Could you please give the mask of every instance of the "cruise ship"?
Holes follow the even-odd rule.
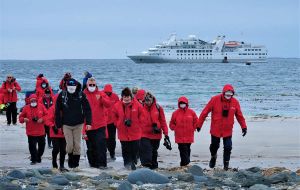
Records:
[[[148,50],[136,55],[127,55],[130,59],[137,63],[248,63],[263,62],[267,62],[267,57],[268,51],[264,45],[252,45],[248,43],[241,41],[225,41],[225,36],[219,36],[211,42],[204,41],[198,38],[194,35],[189,35],[187,39],[177,39],[176,34],[172,34],[168,40],[149,49]]]

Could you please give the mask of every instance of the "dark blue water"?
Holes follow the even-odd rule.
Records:
[[[184,95],[190,100],[190,106],[199,114],[211,96],[220,93],[224,84],[231,83],[235,88],[236,92],[236,96],[240,101],[244,114],[248,116],[266,115],[271,116],[300,116],[300,59],[271,59],[266,63],[259,63],[248,66],[244,64],[201,64],[197,63],[183,64],[136,64],[129,60],[54,60],[32,61],[24,61],[4,60],[0,61],[0,76],[3,81],[8,73],[12,73],[17,79],[21,86],[23,91],[35,89],[35,78],[39,73],[43,73],[49,80],[53,89],[58,89],[58,84],[64,73],[68,71],[72,73],[75,78],[82,81],[84,71],[86,70],[92,73],[96,78],[100,87],[107,83],[113,84],[114,90],[119,94],[122,88],[127,86],[131,87],[136,86],[152,91],[160,103],[168,113],[172,112],[177,106],[177,101],[178,97]],[[25,101],[21,100],[19,106]]]

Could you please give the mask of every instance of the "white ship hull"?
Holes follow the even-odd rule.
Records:
[[[141,56],[135,55],[137,56],[128,56],[128,58],[129,58],[136,63],[225,63],[248,63],[246,62],[255,63],[263,63],[267,62],[267,59],[241,59],[237,58],[233,59],[227,59],[227,61],[224,61],[224,59],[172,59],[162,58],[155,56]]]

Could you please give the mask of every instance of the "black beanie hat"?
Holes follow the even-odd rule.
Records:
[[[124,96],[128,96],[132,97],[132,93],[130,89],[130,88],[127,87],[123,89],[121,93],[122,98]]]

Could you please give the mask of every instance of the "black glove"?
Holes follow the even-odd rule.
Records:
[[[243,128],[242,131],[242,136],[244,137],[247,133],[247,128]]]
[[[56,134],[58,134],[58,129],[55,125],[53,128],[54,134],[58,135]]]
[[[159,129],[156,123],[153,123],[152,126],[152,130],[154,134],[160,134],[161,133],[161,129]]]
[[[201,128],[198,127],[197,130],[197,132],[200,132]]]
[[[168,150],[172,150],[171,143],[169,137],[170,136],[165,135],[164,139],[164,143],[163,144]]]

